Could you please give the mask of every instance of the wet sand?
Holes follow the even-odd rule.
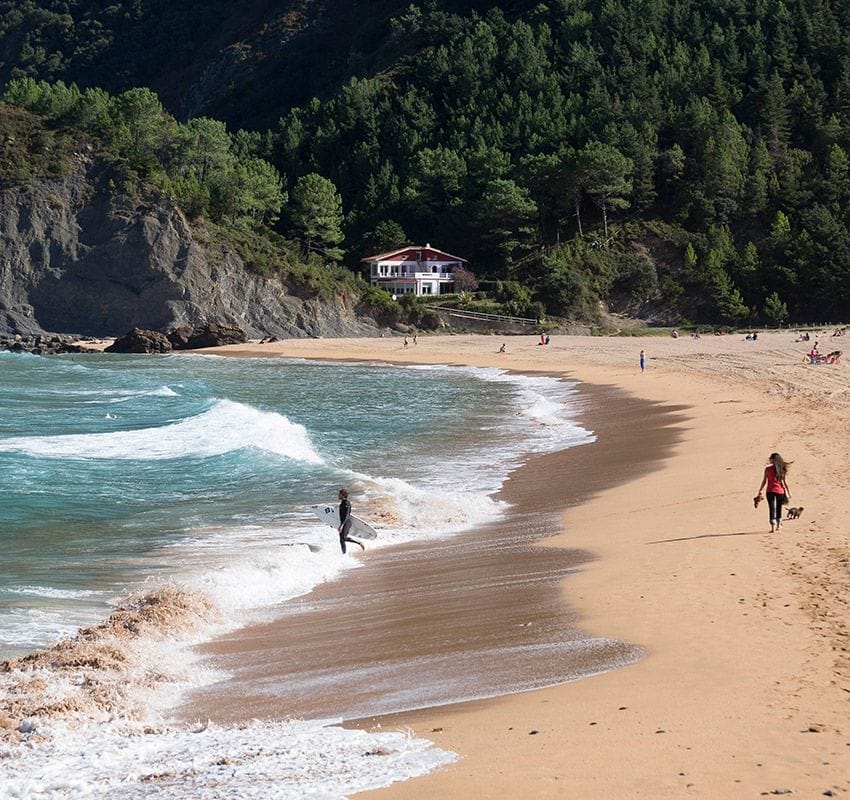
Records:
[[[540,540],[560,531],[560,511],[598,492],[655,467],[675,441],[677,413],[669,408],[633,401],[614,389],[585,390],[582,424],[596,432],[597,442],[534,458],[513,473],[498,496],[512,505],[506,519],[449,539],[425,541],[369,551],[360,557],[363,567],[282,606],[277,621],[239,630],[203,649],[206,655],[233,675],[230,680],[193,695],[183,715],[234,723],[249,718],[358,718],[506,694],[565,682],[635,662],[643,653],[631,643],[587,635],[576,627],[576,619],[560,584],[593,556],[580,550],[540,546]]]
[[[364,720],[359,724],[407,728],[461,754],[460,762],[432,775],[369,794],[377,799],[414,800],[437,797],[632,798],[749,798],[789,792],[802,797],[842,796],[850,791],[850,631],[847,608],[850,593],[850,539],[845,513],[850,497],[850,363],[809,367],[801,356],[812,344],[794,344],[794,332],[760,333],[756,343],[737,336],[692,338],[553,337],[550,347],[536,346],[537,337],[420,336],[418,346],[404,349],[401,339],[303,340],[222,348],[222,354],[477,365],[564,374],[599,387],[617,387],[637,400],[687,407],[666,457],[566,509],[554,536],[539,545],[594,554],[561,584],[566,606],[583,632],[641,646],[647,655],[631,666],[546,689]],[[769,535],[766,513],[751,504],[768,454],[775,449],[794,462],[789,479],[794,503],[806,507],[802,519],[787,521],[780,535]],[[637,368],[641,348],[648,354],[646,375]]]

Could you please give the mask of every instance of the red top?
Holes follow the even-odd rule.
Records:
[[[766,469],[767,475],[767,480],[766,491],[778,494],[784,494],[785,492],[783,485],[776,477],[776,471],[774,465],[770,464]]]

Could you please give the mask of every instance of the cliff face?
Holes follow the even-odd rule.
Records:
[[[341,293],[333,303],[294,296],[280,280],[263,278],[247,271],[237,255],[211,243],[203,228],[191,226],[178,208],[170,201],[144,202],[112,189],[110,168],[91,153],[77,153],[70,176],[35,180],[26,185],[0,189],[0,334],[62,332],[96,336],[118,335],[133,327],[157,329],[217,322],[241,326],[250,337],[269,335],[280,337],[366,335],[377,330],[373,320],[356,315],[354,298]]]

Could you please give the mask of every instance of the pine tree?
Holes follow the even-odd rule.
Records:
[[[334,261],[342,259],[342,252],[338,247],[344,239],[341,227],[343,221],[342,200],[333,183],[327,179],[315,173],[311,173],[297,180],[292,192],[291,209],[291,219],[293,226],[301,241],[306,255],[316,252]]]
[[[763,312],[767,319],[776,325],[780,325],[788,320],[789,314],[787,306],[781,299],[777,292],[773,292],[766,299]]]
[[[590,142],[579,154],[578,161],[583,174],[585,189],[602,211],[604,235],[608,237],[608,208],[629,208],[628,197],[633,187],[632,177],[633,162],[612,146],[597,142]]]

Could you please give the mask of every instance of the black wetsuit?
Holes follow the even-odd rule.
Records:
[[[340,502],[339,509],[340,529],[339,533],[340,537],[340,544],[342,553],[346,553],[346,542],[360,544],[356,540],[349,538],[349,534],[351,527],[351,505],[349,500],[346,498]]]

